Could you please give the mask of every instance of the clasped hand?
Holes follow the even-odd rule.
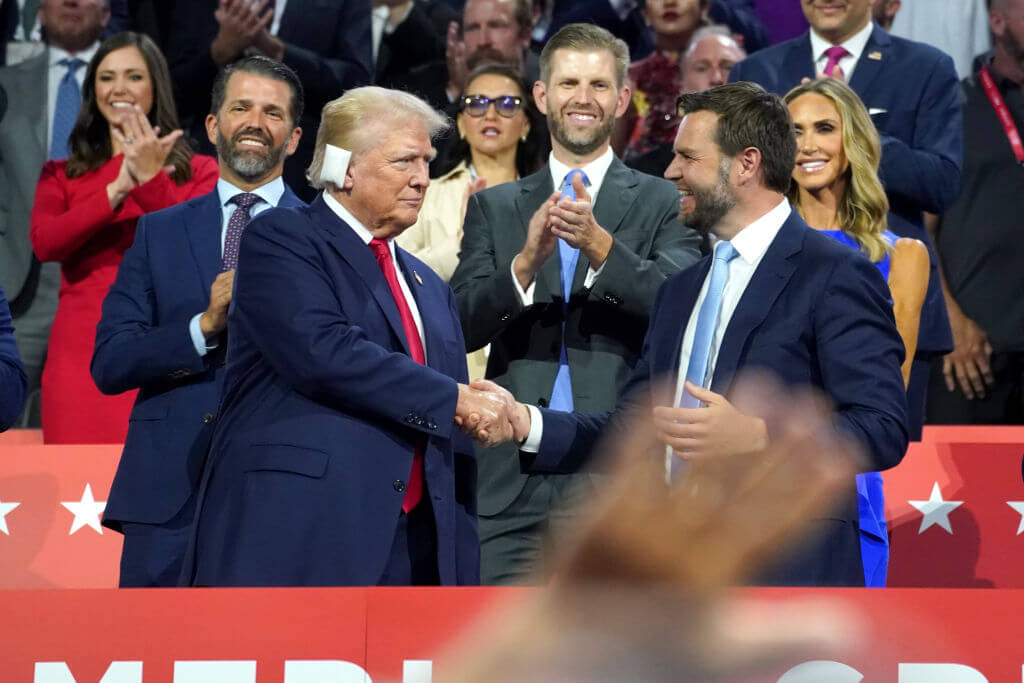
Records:
[[[523,405],[518,403],[507,390],[487,380],[478,380],[468,385],[460,384],[455,416],[455,421],[461,431],[469,436],[482,446],[491,446],[511,440],[521,442],[528,435],[530,427],[529,410]]]

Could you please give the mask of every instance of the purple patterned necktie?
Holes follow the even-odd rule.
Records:
[[[824,54],[828,59],[823,71],[824,75],[830,77],[835,77],[841,80],[845,80],[845,75],[842,69],[839,65],[840,60],[845,57],[850,55],[851,53],[841,46],[832,46],[824,51]]]
[[[262,199],[258,195],[251,193],[239,193],[230,199],[228,203],[234,203],[236,207],[229,219],[225,237],[221,268],[221,272],[235,269],[238,264],[238,255],[241,236],[250,219],[250,208]]]

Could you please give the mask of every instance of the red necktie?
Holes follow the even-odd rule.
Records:
[[[410,308],[401,289],[387,242],[379,239],[372,239],[369,245],[388,284],[398,309],[412,359],[421,364],[425,364],[425,356],[422,341]],[[402,508],[407,514],[421,501],[422,493],[424,442],[421,438],[415,447],[413,463],[403,501]]]

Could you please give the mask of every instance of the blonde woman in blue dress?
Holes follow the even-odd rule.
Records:
[[[917,240],[901,238],[886,230],[886,218],[889,206],[878,172],[882,148],[878,133],[858,95],[843,82],[833,78],[821,78],[801,84],[784,96],[793,119],[797,145],[797,155],[789,197],[791,203],[809,225],[860,251],[876,264],[888,283],[892,294],[896,324],[906,348],[906,359],[902,368],[904,383],[908,382],[911,362],[916,351],[919,319],[928,281],[929,257],[925,245]],[[860,517],[861,548],[867,586],[885,586],[889,552],[881,474],[877,472],[867,472],[857,476]]]

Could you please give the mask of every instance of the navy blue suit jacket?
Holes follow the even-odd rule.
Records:
[[[231,331],[224,394],[201,489],[193,540],[186,558],[183,579],[197,585],[372,585],[379,582],[392,546],[416,443],[425,442],[423,505],[433,505],[437,529],[439,575],[442,584],[474,584],[480,582],[475,500],[475,461],[470,443],[453,424],[459,382],[467,381],[464,343],[452,290],[422,262],[399,248],[396,259],[411,288],[423,320],[426,367],[410,358],[397,306],[373,254],[354,231],[318,197],[308,209],[268,211],[253,219],[243,236],[229,325]]]
[[[217,190],[139,219],[133,244],[125,254],[113,285],[104,300],[91,367],[93,379],[102,392],[112,394],[140,388],[129,422],[129,431],[104,513],[104,525],[119,530],[121,522],[165,523],[178,513],[198,486],[200,469],[208,447],[224,375],[224,349],[198,355],[188,330],[190,319],[208,308],[211,286],[220,269],[223,214]],[[290,208],[304,205],[287,187],[279,203]]]
[[[924,229],[922,211],[941,214],[952,205],[960,193],[962,161],[962,118],[957,78],[952,58],[931,46],[896,37],[875,26],[854,70],[849,85],[861,97],[879,131],[883,147],[880,175],[890,202],[889,229],[900,236],[918,239],[927,244],[931,258],[931,273],[919,331],[918,351],[928,353],[945,353],[952,350],[952,340],[931,240]],[[815,77],[809,32],[801,36],[753,54],[733,67],[729,81],[752,81],[781,96],[799,84],[803,77]]]
[[[837,414],[837,427],[854,438],[863,448],[868,459],[863,469],[882,470],[899,464],[907,447],[906,400],[900,366],[904,356],[903,345],[895,326],[888,287],[874,264],[863,255],[808,227],[794,210],[772,242],[744,292],[725,331],[710,389],[728,397],[738,372],[755,369],[768,371],[788,386],[815,386],[831,399]],[[540,452],[534,456],[523,453],[524,466],[536,472],[571,472],[585,463],[600,432],[607,427],[618,429],[638,406],[651,403],[670,405],[672,396],[649,396],[648,383],[653,378],[670,378],[674,388],[684,330],[710,266],[710,256],[665,282],[655,303],[641,361],[614,411],[599,416],[543,411],[544,427]],[[758,581],[786,585],[862,585],[855,483],[851,477],[848,496],[830,518],[820,523],[822,535]]]
[[[9,306],[2,288],[0,288],[0,431],[4,431],[11,426],[21,412],[23,407],[28,386],[27,376],[16,345]]]

